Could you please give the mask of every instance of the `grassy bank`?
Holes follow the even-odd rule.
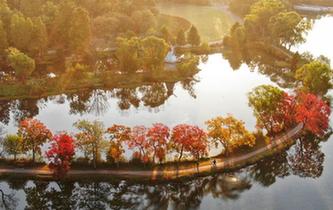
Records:
[[[25,99],[38,98],[61,94],[78,92],[87,89],[94,89],[98,88],[101,89],[124,88],[133,88],[158,82],[162,82],[171,83],[181,81],[189,78],[196,74],[199,70],[195,69],[191,71],[169,70],[163,70],[158,72],[152,73],[117,74],[111,71],[104,72],[96,74],[91,72],[81,73],[80,76],[71,74],[64,74],[55,78],[47,78],[41,79],[33,78],[23,83],[14,81],[9,83],[0,83],[0,100]]]
[[[165,27],[167,27],[171,35],[173,35],[175,38],[180,30],[182,29],[184,30],[188,30],[191,26],[191,22],[186,19],[182,18],[183,17],[169,15],[165,14],[159,14],[158,17],[157,22],[160,27],[160,28]]]
[[[182,17],[189,21],[198,28],[200,34],[202,38],[202,41],[207,42],[211,41],[220,40],[228,33],[230,28],[234,24],[235,20],[230,16],[224,12],[219,8],[211,5],[207,6],[195,5],[184,4],[170,3],[159,3],[158,6],[159,11],[163,14]]]

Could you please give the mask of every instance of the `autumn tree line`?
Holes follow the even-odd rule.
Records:
[[[154,124],[150,127],[140,126],[130,127],[123,125],[113,125],[107,128],[99,121],[78,120],[73,126],[79,131],[73,135],[67,132],[60,132],[55,135],[41,122],[36,119],[26,119],[20,122],[17,134],[9,134],[4,137],[1,142],[4,152],[9,155],[16,161],[18,155],[32,154],[32,163],[36,162],[36,154],[41,155],[41,148],[46,142],[50,145],[44,156],[48,159],[50,169],[54,169],[56,174],[63,174],[69,170],[72,159],[81,156],[95,168],[102,162],[105,156],[107,162],[118,165],[126,160],[124,156],[126,148],[132,152],[132,162],[156,164],[172,160],[179,162],[185,159],[190,159],[198,161],[202,158],[208,157],[208,153],[211,145],[217,146],[222,145],[224,155],[229,155],[236,151],[250,148],[256,145],[257,137],[263,137],[269,142],[277,135],[287,131],[300,123],[304,124],[303,135],[323,136],[329,131],[329,118],[331,111],[327,102],[321,98],[311,93],[299,92],[292,94],[287,93],[276,87],[268,85],[263,85],[255,88],[249,94],[249,105],[254,109],[254,114],[257,119],[257,131],[253,133],[247,130],[243,121],[237,119],[230,115],[217,117],[206,122],[207,129],[205,130],[194,125],[183,124],[177,125],[171,128],[161,123]]]

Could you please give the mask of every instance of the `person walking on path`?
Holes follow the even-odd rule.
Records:
[[[216,167],[216,161],[217,160],[213,159],[212,164],[212,169],[215,169]]]

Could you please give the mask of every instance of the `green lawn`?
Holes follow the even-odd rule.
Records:
[[[177,16],[187,19],[189,21],[197,27],[199,31],[203,41],[209,42],[210,41],[221,40],[235,22],[235,18],[228,12],[225,11],[225,9],[219,6],[210,6],[190,5],[186,4],[166,3],[159,3],[158,7],[161,13],[170,15]]]
[[[187,30],[191,27],[191,23],[186,19],[182,18],[178,16],[173,16],[164,14],[160,14],[159,16],[158,14],[158,25],[159,25],[161,29],[163,26],[167,27],[169,31],[173,36],[177,36],[178,31],[181,29]]]

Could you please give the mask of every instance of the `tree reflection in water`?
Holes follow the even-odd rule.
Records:
[[[197,178],[192,180],[167,183],[142,183],[136,184],[124,181],[116,182],[100,182],[96,181],[74,182],[56,182],[34,181],[22,187],[26,195],[27,209],[124,209],[184,209],[195,208],[199,206],[203,197],[211,192],[215,198],[230,199],[237,199],[242,191],[250,189],[251,185],[247,180],[238,179],[232,175],[218,174],[213,176],[201,178]],[[17,192],[13,189],[12,193]]]
[[[292,88],[296,86],[296,81],[294,75],[296,69],[300,67],[302,60],[299,54],[289,55],[293,57],[287,59],[282,57],[280,58],[266,52],[262,49],[258,49],[256,46],[256,43],[252,43],[241,47],[237,45],[235,46],[231,45],[226,47],[222,50],[222,55],[229,63],[233,70],[238,70],[242,64],[246,64],[252,71],[256,70],[260,73],[266,75],[270,77],[271,81],[277,84],[283,88]],[[276,47],[283,51],[284,47]]]
[[[14,118],[16,122],[20,122],[22,120],[26,118],[31,118],[39,114],[39,111],[43,103],[45,103],[45,99],[43,98],[39,100],[37,99],[29,99],[17,100],[15,104],[15,108],[13,110],[14,114]]]
[[[15,196],[15,192],[13,191],[9,193],[5,192],[4,190],[0,189],[0,195],[1,199],[0,206],[1,209],[14,209],[16,208],[18,203],[18,199]]]
[[[82,115],[88,113],[95,114],[96,116],[100,116],[104,114],[108,111],[109,105],[108,101],[109,97],[108,96],[109,92],[108,91],[100,90],[92,90],[88,91],[84,91],[77,94],[71,94],[67,96],[68,101],[69,99],[70,105],[70,114],[78,114]]]
[[[136,88],[120,88],[118,89],[114,89],[112,92],[112,97],[117,98],[118,100],[118,107],[122,110],[127,110],[131,108],[132,105],[134,108],[138,108],[140,105],[140,100],[138,97],[137,93]]]
[[[279,154],[277,154],[273,156],[259,161],[253,165],[249,167],[248,166],[248,171],[252,180],[257,182],[261,184],[263,186],[267,187],[271,185],[276,182],[276,178],[282,178],[287,176],[290,175],[290,169],[287,158],[287,154],[286,152],[282,152]]]
[[[175,83],[173,82],[163,82],[159,83],[154,83],[131,88],[116,88],[105,90],[99,89],[87,90],[83,90],[77,93],[71,93],[55,96],[53,96],[37,99],[0,100],[0,122],[7,125],[10,121],[12,112],[15,121],[18,122],[25,118],[29,118],[34,117],[39,114],[40,109],[50,101],[54,102],[58,104],[63,104],[68,100],[70,110],[69,114],[78,114],[82,115],[87,114],[93,114],[97,116],[100,116],[106,113],[110,107],[110,99],[116,99],[119,110],[127,110],[132,107],[136,109],[142,106],[146,107],[150,110],[158,111],[158,108],[164,104],[170,97],[174,95]],[[182,88],[188,92],[191,97],[196,98],[195,91],[193,87],[197,82],[193,80],[180,81],[180,83]]]
[[[28,99],[6,100],[0,100],[0,122],[6,125],[10,122],[11,116],[13,113],[13,117],[16,122],[18,122],[22,120],[22,119],[29,118],[33,117],[39,114],[40,109],[42,109],[45,105],[45,103],[49,100],[46,98],[41,98],[39,99]]]
[[[164,83],[156,83],[149,86],[143,86],[139,88],[139,90],[141,93],[143,95],[141,100],[143,101],[144,106],[152,108],[155,108],[160,106],[165,103],[165,102],[169,96],[168,97],[167,91],[168,93],[167,88]]]
[[[291,154],[289,157],[289,160],[292,172],[296,175],[300,176],[301,177],[307,177],[316,178],[320,177],[323,171],[323,165],[325,154],[320,150],[320,146],[318,142],[319,141],[314,140],[310,141],[311,140],[299,140],[298,141],[294,148],[292,149]]]
[[[8,124],[10,120],[10,115],[12,104],[12,102],[10,101],[5,100],[1,101],[0,99],[0,122],[4,124]]]

